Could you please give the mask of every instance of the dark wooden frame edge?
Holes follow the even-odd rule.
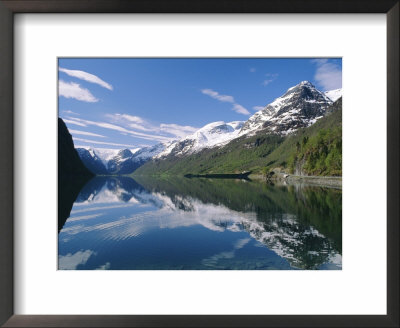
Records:
[[[0,148],[2,152],[0,159],[0,322],[4,327],[199,327],[379,327],[399,327],[399,202],[399,114],[399,0],[224,0],[206,0],[200,1],[168,0],[0,0],[0,98]],[[13,19],[15,13],[129,13],[135,13],[385,13],[387,17],[387,315],[325,315],[281,316],[277,315],[261,316],[233,316],[215,315],[211,316],[163,315],[120,315],[116,316],[110,315],[14,315],[13,278],[13,246],[14,168],[13,157],[14,153],[13,136]]]

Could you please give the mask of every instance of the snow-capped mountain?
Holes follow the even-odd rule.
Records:
[[[338,89],[327,91],[325,91],[325,95],[331,99],[334,102],[339,99],[342,95],[342,89],[340,88]]]
[[[160,143],[152,146],[142,148],[117,150],[111,149],[89,149],[77,148],[78,152],[83,162],[95,174],[129,174],[151,159],[161,159],[171,156],[181,156],[193,154],[205,148],[220,147],[241,136],[250,136],[262,130],[263,132],[284,135],[290,134],[300,128],[307,127],[313,124],[325,115],[326,111],[333,102],[341,97],[341,89],[332,90],[324,93],[315,88],[313,84],[308,81],[303,81],[290,88],[281,96],[253,115],[246,122],[238,121],[226,123],[222,121],[209,123],[192,134],[176,141]]]
[[[276,99],[264,108],[253,115],[243,126],[238,136],[247,135],[252,135],[257,131],[262,130],[271,133],[286,135],[300,128],[309,126],[315,122],[324,115],[325,109],[334,102],[322,92],[316,89],[314,85],[307,81],[303,81],[297,85],[288,89],[284,95]]]
[[[107,166],[109,173],[116,174],[128,174],[133,172],[136,168],[140,166],[140,165],[137,161],[133,159],[134,155],[129,149],[123,149],[119,151],[118,152],[118,153],[108,161]]]
[[[205,148],[209,148],[221,146],[238,137],[244,122],[241,121],[237,121],[226,123],[222,121],[209,123],[192,134],[178,141],[174,142],[167,146],[163,152],[160,153],[155,157],[160,158],[165,157],[170,155],[179,156],[195,153]]]
[[[146,161],[149,159],[156,157],[167,149],[173,144],[177,141],[173,141],[171,142],[159,143],[151,147],[146,147],[141,149],[135,154],[135,158],[138,160],[142,160]]]
[[[88,148],[90,149],[80,148],[76,148],[77,151],[79,156],[86,167],[92,172],[96,174],[108,174],[108,171],[103,159],[99,156],[95,150]]]
[[[133,149],[124,149],[120,150],[116,149],[112,149],[78,148],[76,149],[82,161],[86,167],[96,174],[129,174],[149,160],[164,150],[170,143],[160,143],[153,146]]]

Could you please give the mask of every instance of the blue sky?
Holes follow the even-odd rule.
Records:
[[[289,88],[305,80],[312,82],[321,92],[341,88],[342,80],[342,59],[266,59],[262,58],[240,59],[219,59],[211,58],[193,59],[121,58],[117,59],[107,58],[94,58],[59,58],[59,116],[64,119],[74,139],[75,146],[116,149],[141,147],[180,138],[211,122],[220,121],[245,121],[253,114],[284,93]]]

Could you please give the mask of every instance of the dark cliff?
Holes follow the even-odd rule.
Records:
[[[66,126],[62,119],[58,117],[58,171],[59,177],[73,176],[77,176],[90,177],[94,175],[85,167],[80,158],[77,152],[74,147],[73,139]]]
[[[75,150],[72,138],[65,124],[61,118],[58,118],[58,230],[60,231],[65,222],[69,216],[74,202],[83,186],[95,175],[87,169],[83,164],[76,150]]]

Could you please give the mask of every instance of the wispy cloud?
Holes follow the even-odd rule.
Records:
[[[81,115],[78,113],[74,112],[70,110],[63,110],[62,112],[67,114],[76,115]]]
[[[233,110],[238,113],[241,114],[246,115],[250,115],[250,113],[246,108],[239,104],[235,103],[234,105],[233,103]]]
[[[144,125],[136,123],[128,123],[129,127],[133,129],[142,130],[140,131],[150,132],[154,131],[154,129],[150,127],[149,129],[149,127],[145,127]]]
[[[226,102],[233,103],[235,102],[233,97],[229,95],[223,95],[218,93],[218,92],[211,89],[205,89],[201,90],[202,93],[209,96],[222,102]]]
[[[253,110],[258,111],[263,110],[265,106],[253,106]]]
[[[267,79],[265,80],[264,80],[262,84],[264,85],[262,86],[266,86],[275,80],[271,79]]]
[[[269,73],[265,74],[266,79],[264,79],[264,81],[262,83],[263,86],[267,86],[268,85],[274,81],[275,81],[278,76],[278,74],[276,73]]]
[[[310,61],[316,65],[317,69],[315,73],[314,78],[318,84],[324,88],[324,91],[341,88],[342,86],[342,71],[340,67],[336,64],[332,62],[327,59],[314,59]]]
[[[235,102],[235,100],[233,96],[221,94],[214,90],[210,89],[202,89],[201,92],[206,95],[210,96],[212,98],[222,102],[227,102],[233,104],[232,110],[240,114],[246,115],[250,115],[250,112],[243,106]]]
[[[144,123],[145,121],[144,119],[140,117],[127,114],[115,114],[113,115],[118,116],[130,122],[139,123]]]
[[[135,145],[129,144],[124,144],[108,142],[104,142],[100,141],[86,139],[73,137],[75,138],[73,138],[75,144],[75,141],[86,142],[84,143],[95,144],[105,145],[123,147],[131,148]],[[77,145],[76,147],[78,147]]]
[[[253,67],[248,70],[252,73],[256,72],[256,68]]]
[[[63,118],[63,121],[66,123],[80,126],[85,127],[87,127],[87,125],[81,122],[78,122],[74,120],[71,120]]]
[[[112,90],[113,90],[113,86],[110,84],[101,79],[97,76],[84,71],[78,70],[72,70],[60,67],[59,70],[60,71],[70,76],[87,81],[88,82],[97,84],[107,89]]]
[[[135,129],[143,131],[150,132],[163,136],[170,137],[172,141],[172,139],[182,138],[196,131],[198,128],[190,126],[184,126],[176,124],[171,124],[163,123],[156,125],[149,122],[145,119],[140,117],[126,114],[116,114],[107,114],[106,116],[111,119],[115,123],[117,123],[127,128]]]
[[[122,123],[127,127],[138,130],[150,132],[155,130],[153,126],[151,126],[143,119],[137,116],[135,116],[127,114],[122,114],[116,113],[118,114],[107,114],[106,117],[110,118],[113,122],[117,122]]]
[[[180,138],[183,138],[193,133],[197,130],[197,128],[189,126],[183,126],[176,124],[160,124],[160,130]]]
[[[62,96],[66,98],[72,98],[80,101],[89,102],[97,102],[98,100],[97,98],[93,96],[89,90],[81,87],[79,84],[72,82],[66,82],[62,80],[59,80],[59,96]]]
[[[94,133],[84,131],[74,130],[70,129],[69,131],[71,134],[82,135],[88,136],[97,137],[105,138],[105,136]]]
[[[170,137],[157,134],[150,134],[137,131],[118,125],[106,122],[99,122],[70,117],[71,120],[88,125],[91,125],[120,132],[120,133],[147,140],[165,142],[171,141],[175,139],[174,137]],[[110,117],[110,115],[107,116]]]

